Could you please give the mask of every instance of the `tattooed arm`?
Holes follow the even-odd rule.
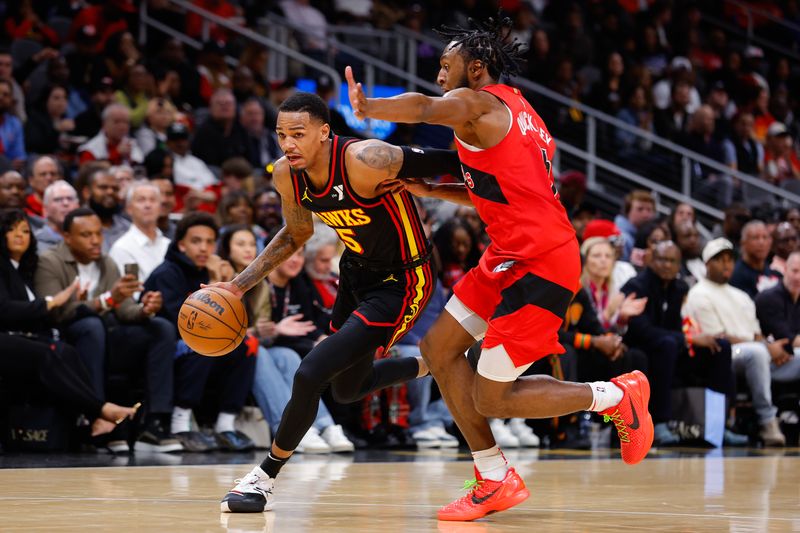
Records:
[[[273,176],[274,184],[281,197],[283,215],[286,223],[259,255],[239,274],[230,283],[219,283],[214,285],[229,291],[240,297],[267,276],[270,272],[287,259],[307,241],[314,232],[312,213],[296,203],[288,165],[282,157],[275,165]]]
[[[388,192],[397,192],[403,189],[420,196],[435,196],[443,199],[471,205],[466,194],[466,189],[462,186],[454,188],[428,184],[418,179],[404,179],[412,176],[416,178],[431,177],[446,174],[460,175],[461,171],[456,151],[426,149],[422,150],[396,146],[377,140],[366,140],[353,143],[348,146],[345,156],[345,163],[349,182],[357,194],[365,198],[373,198]],[[417,183],[426,187],[416,187]]]

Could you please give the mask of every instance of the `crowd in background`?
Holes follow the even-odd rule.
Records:
[[[250,327],[247,341],[228,356],[210,359],[191,352],[176,334],[177,312],[184,298],[203,283],[232,279],[261,251],[282,224],[280,197],[271,185],[269,170],[281,153],[273,130],[279,104],[295,90],[293,80],[267,80],[268,52],[213,24],[200,51],[148,29],[147,47],[138,44],[137,3],[125,0],[94,2],[0,2],[6,38],[0,45],[0,297],[17,303],[0,313],[0,337],[11,344],[0,362],[0,392],[18,403],[44,398],[83,418],[97,446],[124,453],[134,440],[136,448],[170,451],[248,450],[254,443],[234,422],[246,404],[256,404],[274,432],[301,359],[325,334],[337,287],[338,240],[320,223],[313,239],[245,297]],[[651,405],[659,445],[678,443],[672,421],[672,389],[697,383],[727,395],[730,412],[726,444],[747,443],[746,432],[772,446],[785,443],[771,393],[773,381],[797,388],[800,323],[793,314],[800,294],[799,209],[780,210],[731,177],[699,165],[694,171],[702,198],[725,209],[725,218],[704,242],[692,205],[679,204],[662,220],[648,191],[631,191],[613,222],[586,203],[587,179],[580,171],[561,172],[556,183],[583,247],[583,284],[564,320],[561,340],[568,354],[544,359],[530,370],[579,381],[604,380],[633,368],[646,372],[653,386]],[[724,31],[707,31],[702,13],[726,15],[723,8],[684,2],[533,2],[502,2],[515,24],[513,35],[526,45],[524,76],[733,168],[791,190],[800,177],[796,146],[797,71],[788,59],[740,44]],[[348,408],[328,398],[299,448],[307,453],[345,452],[368,443],[407,442],[422,447],[455,447],[452,421],[430,377]],[[326,25],[340,23],[390,28],[396,23],[428,33],[434,27],[497,14],[496,2],[466,1],[451,9],[443,2],[341,1],[240,2],[195,0],[195,4],[239,24],[251,26],[269,10],[319,31],[315,38],[298,34],[296,45],[307,56],[327,60]],[[413,331],[393,350],[393,355],[418,355],[417,343],[443,307],[453,286],[476,263],[489,238],[473,208],[424,201],[418,203],[439,263],[439,291]],[[581,415],[535,428],[552,445],[586,447],[593,418]],[[663,154],[619,129],[607,137],[608,147],[630,166],[663,162]],[[201,18],[177,12],[168,2],[150,0],[150,14],[197,39],[205,37]],[[491,422],[498,442],[505,447],[538,445],[539,439],[524,420]],[[736,391],[746,384],[758,424],[752,432],[735,424]],[[583,118],[579,112],[553,112],[540,110],[556,138],[566,137]],[[439,51],[419,49],[420,74],[433,80]],[[116,427],[106,424],[134,414],[121,409],[142,399],[141,417]],[[782,17],[797,19],[797,2],[779,2]],[[73,374],[53,376],[54,361],[79,367]],[[333,112],[334,133],[352,135],[342,116]],[[329,99],[330,80],[319,78],[316,90]],[[797,35],[775,35],[785,46],[794,47]],[[395,139],[418,139],[401,128]],[[40,354],[22,364],[22,353]]]

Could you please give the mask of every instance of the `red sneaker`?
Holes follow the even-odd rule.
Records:
[[[469,491],[466,495],[440,509],[438,513],[438,519],[445,521],[471,521],[495,512],[503,511],[520,503],[528,498],[530,494],[523,481],[513,468],[510,468],[505,477],[502,481],[485,480],[481,478],[479,472],[475,469],[476,478],[465,483],[464,489]]]
[[[621,445],[621,451],[622,459],[628,464],[636,464],[643,460],[652,446],[654,435],[654,428],[651,415],[648,410],[650,391],[649,383],[645,375],[637,370],[611,379],[612,382],[622,389],[623,393],[622,401],[616,406],[599,413],[603,416],[605,422],[613,422],[617,429]]]

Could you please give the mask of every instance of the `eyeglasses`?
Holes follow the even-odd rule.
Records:
[[[52,198],[52,202],[57,203],[77,202],[77,196],[72,195],[74,196],[66,196],[56,197]]]

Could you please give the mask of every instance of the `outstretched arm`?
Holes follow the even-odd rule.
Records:
[[[310,212],[296,203],[289,170],[285,158],[281,158],[275,165],[273,176],[276,188],[281,197],[285,225],[275,236],[261,253],[239,274],[229,283],[214,284],[240,297],[263,279],[280,264],[287,259],[309,239],[314,231],[313,220]]]
[[[453,90],[443,97],[431,97],[418,93],[405,93],[389,98],[366,98],[361,83],[356,82],[353,75],[352,68],[348,66],[345,70],[350,100],[355,116],[360,119],[371,118],[403,123],[424,123],[444,125],[455,128],[476,120],[491,109],[484,99],[475,91],[466,88]]]

